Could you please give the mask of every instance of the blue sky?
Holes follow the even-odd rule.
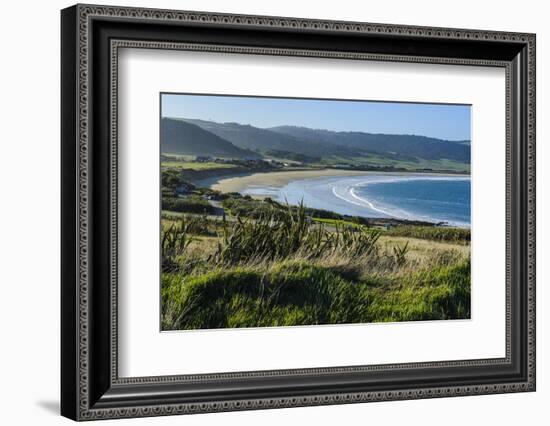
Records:
[[[218,122],[234,122],[265,128],[283,125],[290,125],[341,131],[361,131],[373,133],[410,134],[427,136],[450,140],[461,140],[470,139],[470,105],[425,104],[388,102],[325,100],[203,95],[161,94],[161,116],[200,119]]]

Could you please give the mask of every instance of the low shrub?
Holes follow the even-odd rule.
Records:
[[[457,243],[461,242],[466,243],[470,241],[471,237],[471,229],[439,226],[420,226],[400,225],[391,228],[383,233],[387,235],[403,237],[408,237],[433,240],[436,241],[453,242]]]
[[[207,200],[205,200],[199,196],[195,195],[191,195],[186,197],[162,197],[162,210],[200,214],[206,213],[210,214],[214,212],[214,209]]]

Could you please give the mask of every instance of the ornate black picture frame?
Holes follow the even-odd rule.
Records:
[[[61,301],[62,339],[61,414],[75,420],[84,420],[241,410],[528,391],[535,391],[535,35],[531,34],[253,16],[83,5],[76,5],[61,12],[62,84],[62,266]],[[367,366],[329,366],[325,368],[153,377],[119,378],[117,363],[117,127],[117,52],[120,47],[171,49],[302,56],[503,67],[506,71],[507,147],[506,182],[506,354],[505,358]]]

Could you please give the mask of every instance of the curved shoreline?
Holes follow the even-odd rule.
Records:
[[[195,182],[197,186],[209,187],[224,193],[235,192],[248,195],[256,199],[262,200],[267,197],[281,201],[278,191],[285,187],[291,193],[286,193],[284,200],[292,204],[299,202],[294,195],[303,194],[302,199],[309,207],[336,212],[340,214],[352,216],[356,215],[371,218],[384,218],[401,221],[419,221],[429,223],[445,223],[449,225],[464,228],[471,227],[469,222],[445,216],[434,216],[418,213],[414,213],[400,209],[396,211],[386,209],[372,200],[368,200],[354,193],[353,189],[346,194],[341,193],[341,188],[336,193],[336,187],[331,182],[344,180],[351,179],[353,186],[353,181],[369,181],[373,178],[372,184],[413,180],[443,180],[469,180],[472,176],[463,174],[389,172],[355,171],[336,169],[323,169],[319,170],[298,170],[242,174],[230,176],[220,176]],[[332,203],[318,193],[310,192],[311,188],[322,184],[314,184],[318,180],[322,182],[327,182],[328,187],[332,187],[331,195],[348,205],[346,206]],[[361,212],[351,205],[362,207]]]

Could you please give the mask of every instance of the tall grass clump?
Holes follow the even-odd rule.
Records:
[[[378,232],[338,225],[335,231],[328,231],[323,224],[313,224],[310,217],[306,216],[306,210],[301,203],[297,209],[288,208],[283,215],[280,210],[274,210],[272,214],[264,214],[256,219],[243,219],[238,216],[234,223],[224,225],[224,230],[215,257],[217,263],[233,265],[243,263],[280,260],[294,256],[310,259],[337,253],[344,254],[351,258],[359,256],[369,256],[377,251]]]
[[[161,258],[163,272],[173,271],[178,269],[178,258],[184,256],[190,244],[193,240],[189,232],[189,227],[184,218],[179,221],[172,224],[166,229],[162,228],[161,233]]]
[[[401,266],[405,264],[406,260],[406,254],[408,250],[408,241],[407,241],[404,246],[398,246],[398,245],[393,247],[393,257],[395,261],[396,265]]]

